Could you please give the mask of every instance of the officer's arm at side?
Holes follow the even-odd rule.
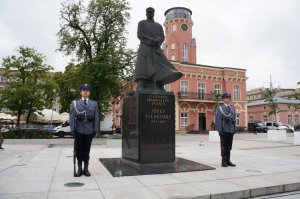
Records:
[[[99,118],[99,110],[97,102],[94,103],[96,104],[95,107],[96,105],[95,110],[96,108],[94,118],[94,123],[93,132],[95,133],[99,132],[99,128],[100,124],[98,123],[100,123]]]
[[[71,132],[75,132],[75,112],[73,104],[73,101],[71,105],[69,118],[70,128]]]

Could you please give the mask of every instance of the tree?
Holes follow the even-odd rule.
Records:
[[[214,107],[213,105],[212,113],[215,115],[217,111],[217,109],[220,103],[221,95],[222,94],[215,92],[217,91],[213,91],[212,93],[212,97],[214,102]]]
[[[58,94],[61,107],[60,111],[63,112],[69,112],[70,106],[71,101],[79,97],[79,86],[77,86],[81,83],[80,78],[80,70],[81,66],[80,65],[76,65],[72,63],[69,63],[66,67],[64,73],[60,72],[55,73],[53,77],[53,81],[54,81],[59,85],[57,91]]]
[[[128,22],[130,16],[128,11],[130,10],[129,4],[124,0],[90,0],[87,6],[84,5],[82,0],[74,2],[68,1],[62,5],[61,14],[61,21],[60,28],[58,35],[60,45],[59,50],[67,55],[75,54],[80,65],[78,68],[80,75],[78,79],[81,83],[85,82],[91,84],[93,88],[92,97],[99,102],[102,115],[108,110],[110,99],[118,96],[122,87],[121,82],[122,78],[126,76],[126,72],[132,68],[134,62],[135,54],[134,50],[126,49],[125,26]]]
[[[268,107],[269,105],[270,111],[269,110],[268,115],[273,115],[275,119],[276,122],[277,120],[277,113],[281,112],[278,109],[278,104],[276,103],[276,99],[274,99],[274,98],[276,94],[276,90],[274,89],[267,89],[265,93],[263,94],[263,98],[266,103],[267,101]],[[273,122],[272,120],[272,124],[273,126]]]
[[[1,96],[0,107],[6,107],[13,111],[16,111],[18,116],[17,125],[19,125],[20,119],[21,114],[27,111],[27,123],[28,123],[30,115],[35,111],[41,108],[48,103],[49,103],[47,94],[46,96],[46,91],[50,89],[56,87],[54,83],[46,80],[48,76],[48,72],[53,68],[51,66],[44,64],[45,58],[42,54],[38,53],[34,48],[30,48],[21,46],[18,50],[18,55],[14,55],[3,58],[3,65],[5,68],[5,74],[6,78],[13,80],[9,82],[6,89],[1,92]],[[13,74],[12,70],[16,70]]]

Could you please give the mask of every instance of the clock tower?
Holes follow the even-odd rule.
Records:
[[[166,19],[164,23],[166,37],[165,42],[163,47],[165,55],[169,60],[174,61],[185,63],[196,64],[196,40],[192,36],[192,32],[193,22],[191,19],[192,12],[190,9],[182,7],[176,7],[166,10],[165,15]]]

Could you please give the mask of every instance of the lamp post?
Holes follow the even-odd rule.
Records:
[[[56,93],[56,89],[53,89],[53,93],[55,94],[53,94],[52,107],[51,116],[50,125],[52,125],[53,113],[53,108],[54,104],[56,101],[57,94]]]
[[[271,123],[273,128],[273,126],[274,118],[277,123],[277,107],[276,103],[277,99],[274,99],[274,98],[276,94],[276,87],[275,89],[273,85],[276,83],[279,85],[277,87],[279,90],[280,86],[280,82],[276,81],[273,82],[272,80],[272,76],[270,74],[270,81],[268,82],[264,82],[262,88],[263,90],[267,90],[268,94],[268,97],[266,94],[265,99],[265,103],[267,100],[271,109],[271,112],[273,112],[273,117]],[[267,83],[269,84],[269,88],[265,89],[264,84],[268,84]]]

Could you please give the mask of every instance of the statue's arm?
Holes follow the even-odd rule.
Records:
[[[139,22],[138,27],[137,36],[141,41],[142,42],[150,46],[151,46],[151,45],[153,41],[153,39],[144,33],[144,29],[142,25],[142,22]]]

